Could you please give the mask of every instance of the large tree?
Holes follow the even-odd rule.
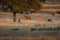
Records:
[[[37,10],[39,9],[39,11],[41,7],[40,0],[0,0],[0,4],[5,5],[7,5],[9,9],[10,8],[12,10],[13,14],[13,20],[15,23],[16,19],[16,12],[27,10],[32,10],[30,9]]]

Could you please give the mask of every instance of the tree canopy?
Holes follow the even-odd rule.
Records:
[[[2,4],[7,4],[8,6],[8,4],[16,11],[28,10],[32,9],[37,10],[41,8],[40,0],[1,0]]]

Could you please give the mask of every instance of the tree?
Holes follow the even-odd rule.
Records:
[[[1,0],[0,4],[5,5],[7,5],[9,9],[10,8],[12,10],[13,14],[13,18],[14,18],[13,20],[15,23],[16,19],[16,13],[21,11],[28,10],[32,10],[30,9],[37,10],[39,9],[39,11],[41,7],[40,0]],[[1,2],[2,2],[2,3],[1,4]]]

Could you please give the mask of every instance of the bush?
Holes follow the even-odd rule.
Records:
[[[20,29],[18,28],[13,28],[10,30],[18,31]]]
[[[36,31],[38,29],[34,28],[31,28],[31,31]]]
[[[41,31],[42,29],[43,28],[39,28],[38,31]]]
[[[51,28],[49,28],[49,30],[54,30]]]
[[[38,31],[44,30],[48,30],[50,29],[44,28],[39,28]]]
[[[60,27],[55,28],[58,30],[60,30]]]

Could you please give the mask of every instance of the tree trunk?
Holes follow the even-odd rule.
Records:
[[[13,8],[12,6],[8,5],[8,9],[9,8],[12,10],[13,14],[13,22],[16,22],[16,13]]]
[[[13,13],[13,21],[16,22],[16,13]]]

